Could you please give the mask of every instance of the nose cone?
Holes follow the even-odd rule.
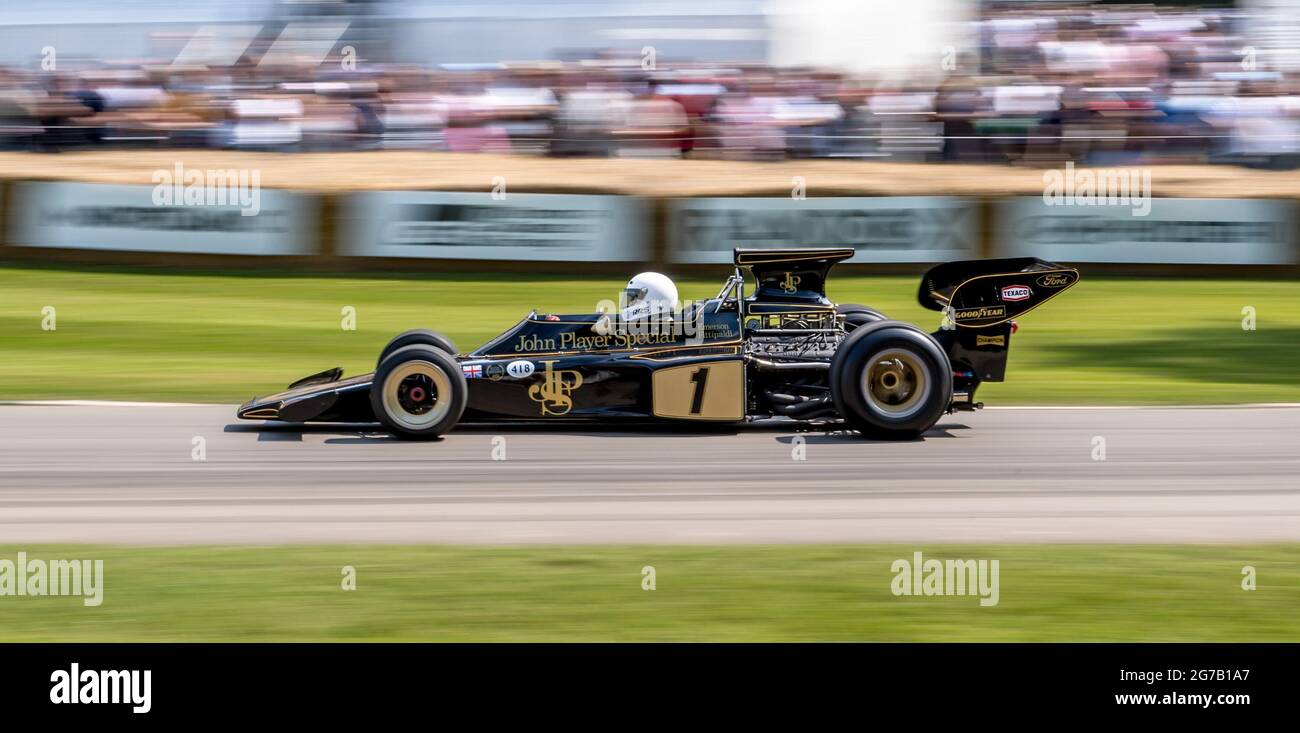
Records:
[[[237,411],[237,419],[278,419],[280,415],[279,411],[281,400],[255,397],[239,407]]]

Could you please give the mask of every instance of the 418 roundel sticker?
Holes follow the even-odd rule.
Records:
[[[517,360],[509,363],[506,368],[506,371],[509,376],[515,378],[524,378],[532,375],[535,370],[535,366],[532,362],[525,360]]]

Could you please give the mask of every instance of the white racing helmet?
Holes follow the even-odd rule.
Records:
[[[620,300],[621,309],[620,316],[621,320],[628,321],[652,317],[661,317],[672,313],[677,308],[678,292],[672,280],[663,274],[652,272],[643,272],[630,279]]]

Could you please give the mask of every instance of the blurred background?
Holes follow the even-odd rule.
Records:
[[[1240,408],[1251,403],[1300,403],[1300,237],[1300,0],[1248,0],[1210,5],[909,0],[205,0],[13,0],[0,4],[0,401],[184,401],[214,405],[0,405],[1,558],[14,555],[2,542],[215,542],[239,535],[239,547],[45,547],[45,556],[107,558],[109,600],[93,615],[59,598],[0,603],[0,640],[972,640],[1300,640],[1300,551],[1297,539],[1296,407]],[[716,294],[736,247],[854,246],[829,283],[829,297],[933,328],[939,316],[916,303],[918,278],[933,262],[1022,255],[1082,265],[1083,283],[1018,329],[1006,381],[981,388],[990,405],[1178,405],[1180,410],[987,413],[900,448],[810,434],[807,463],[773,432],[649,439],[606,430],[510,437],[511,457],[466,486],[445,467],[488,457],[488,435],[457,431],[441,446],[399,444],[355,429],[232,431],[233,405],[333,365],[363,375],[396,332],[434,327],[468,350],[529,312],[589,313],[643,268],[672,274],[688,299]],[[927,556],[1002,558],[1007,585],[996,614],[963,599],[897,598],[888,591],[891,563],[919,545],[751,545],[769,523],[861,521],[854,541],[894,542],[909,521],[934,543],[990,539],[1015,545],[924,546]],[[1145,179],[1121,178],[1125,198],[1046,199],[1044,183],[1069,165],[1141,169]],[[583,522],[603,530],[640,511],[672,547],[588,546]],[[356,546],[374,528],[423,542],[551,543],[527,548]],[[238,181],[256,201],[161,199],[192,176],[210,193]],[[680,447],[715,440],[706,465],[737,477],[719,486]],[[360,568],[362,594],[337,591],[341,566]],[[653,563],[662,573],[659,593],[643,592],[639,570]],[[1024,531],[974,532],[992,517],[1011,517]],[[966,439],[988,448],[969,466],[952,449]],[[1240,590],[1242,566],[1260,568],[1260,593]],[[1089,453],[1106,434],[1114,438],[1110,464]],[[1076,520],[1105,526],[1097,536],[1078,534]],[[202,460],[190,451],[201,436],[214,441]],[[1212,544],[1032,544],[1105,541]],[[1033,426],[998,431],[998,416]],[[701,527],[700,506],[721,519]]]
[[[911,0],[607,0],[477,0],[229,0],[221,2],[48,0],[0,6],[0,149],[50,151],[93,148],[194,147],[286,151],[377,150],[392,149],[564,156],[638,156],[746,159],[839,158],[1058,165],[1065,160],[1088,164],[1229,163],[1288,169],[1298,165],[1300,0],[1246,0],[1212,5]]]
[[[302,361],[344,352],[363,366],[391,332],[439,319],[463,343],[480,343],[528,307],[584,312],[638,268],[662,270],[711,288],[735,247],[852,246],[857,252],[832,284],[837,301],[887,303],[902,318],[927,262],[1023,255],[1090,266],[1074,312],[1045,316],[1040,330],[1066,350],[1080,341],[1076,315],[1105,343],[1140,342],[1144,353],[1165,353],[1169,339],[1202,358],[1175,373],[1162,364],[1100,393],[1095,379],[1063,379],[1076,360],[1039,346],[1017,354],[1029,379],[1010,383],[1001,397],[1026,403],[1067,394],[1088,401],[1223,401],[1287,399],[1300,392],[1286,343],[1300,310],[1282,305],[1269,312],[1273,329],[1250,342],[1250,386],[1229,379],[1212,341],[1170,329],[1205,320],[1237,329],[1243,287],[1262,305],[1292,301],[1300,251],[1295,173],[1245,168],[1293,169],[1300,160],[1300,0],[1244,0],[1220,5],[898,0],[227,0],[220,2],[48,0],[0,5],[0,260],[12,308],[2,316],[22,333],[30,302],[53,303],[79,288],[93,288],[98,313],[128,314],[141,339],[102,351],[94,331],[54,352],[35,334],[0,371],[0,396],[238,400]],[[253,268],[284,274],[419,273],[415,283],[386,282],[365,300],[375,332],[343,345],[315,330],[308,312],[290,335],[248,330],[224,303],[266,291]],[[1130,200],[1090,200],[1065,208],[1043,199],[1045,175],[1066,165],[1154,167],[1123,190]],[[1128,318],[1138,303],[1153,314],[1146,283],[1091,285],[1106,267],[1114,273],[1220,278],[1190,283],[1169,322]],[[158,197],[194,174],[209,189],[242,179],[258,197],[236,206],[167,204]],[[243,269],[212,285],[219,339],[194,287],[159,275],[167,271]],[[51,379],[107,357],[117,365],[95,381]],[[315,285],[331,303],[343,292],[372,293],[365,283],[335,279]],[[285,322],[306,296],[287,287],[274,308]],[[154,288],[103,265],[151,268]],[[475,308],[446,324],[463,283]],[[208,375],[164,385],[158,364],[171,374]],[[1105,330],[1095,330],[1107,304],[1120,304]],[[184,339],[194,339],[192,359],[171,352]],[[238,366],[213,367],[218,352]],[[1230,277],[1278,279],[1227,284]]]

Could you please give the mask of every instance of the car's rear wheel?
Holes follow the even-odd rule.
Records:
[[[371,405],[377,419],[399,438],[432,438],[446,433],[458,422],[467,404],[468,388],[458,362],[450,355],[439,349],[421,343],[400,348],[387,355],[376,370],[370,392]]]
[[[413,329],[404,332],[393,338],[381,351],[376,363],[376,369],[386,357],[398,349],[417,344],[434,347],[454,356],[458,353],[454,344],[448,337],[435,331],[424,329]]]
[[[838,411],[850,427],[869,437],[885,439],[914,439],[932,427],[946,411],[951,401],[952,387],[951,365],[947,355],[933,337],[910,325],[891,321],[881,321],[856,330],[838,348],[832,360],[829,374],[832,396]]]
[[[845,330],[850,333],[863,325],[887,320],[885,314],[869,307],[857,304],[841,304],[836,306],[837,314],[844,316]]]

